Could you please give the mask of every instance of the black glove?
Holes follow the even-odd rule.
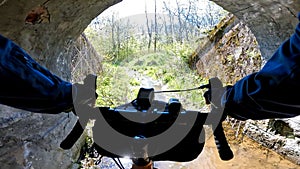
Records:
[[[76,115],[76,109],[81,109],[84,107],[89,108],[87,107],[93,108],[95,104],[96,100],[98,96],[96,92],[96,82],[97,76],[89,74],[89,76],[88,74],[84,80],[84,83],[82,84],[77,83],[73,84],[72,90],[73,100],[73,111]]]
[[[84,80],[84,83],[82,84],[77,83],[73,84],[73,100],[74,104],[94,104],[98,96],[96,92],[96,82],[97,76],[89,74]]]
[[[220,104],[220,98],[224,92],[224,90],[222,82],[216,77],[209,79],[209,83],[207,87],[209,89],[204,93],[203,97],[204,96],[206,103],[207,104],[213,104],[215,106],[219,106]],[[211,96],[213,95],[214,97]]]
[[[205,87],[209,89],[204,93],[203,97],[204,96],[206,103],[207,104],[211,104],[211,106],[212,112],[216,110],[224,109],[224,105],[222,105],[222,98],[226,91],[230,89],[233,86],[229,86],[229,85],[224,87],[222,83],[219,78],[215,77],[210,79],[209,80],[209,84]],[[225,119],[227,115],[224,111],[222,120],[226,120]]]

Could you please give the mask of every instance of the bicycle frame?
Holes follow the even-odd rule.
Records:
[[[141,88],[137,99],[130,103],[115,108],[103,107],[99,107],[100,112],[110,126],[115,130],[122,134],[133,138],[141,135],[147,142],[147,139],[160,134],[175,125],[179,128],[186,128],[190,129],[179,143],[167,151],[162,153],[156,154],[150,153],[158,151],[162,148],[160,144],[152,146],[146,142],[149,152],[142,152],[148,155],[144,158],[136,157],[131,157],[133,162],[132,169],[153,169],[153,161],[170,161],[185,162],[194,160],[201,153],[205,143],[205,132],[203,129],[203,125],[208,125],[213,124],[215,128],[214,132],[215,140],[221,160],[229,160],[233,158],[233,154],[227,142],[222,126],[221,122],[213,123],[214,118],[207,119],[211,113],[203,113],[195,111],[190,111],[182,109],[180,102],[176,99],[172,99],[167,103],[161,101],[153,100],[153,89],[145,89]],[[74,128],[64,141],[60,144],[63,149],[70,149],[83,132],[83,128],[78,121]],[[153,121],[145,123],[140,123],[132,121],[123,116],[126,113],[136,116],[143,116],[144,119],[153,119],[153,116],[159,114],[159,117]],[[123,156],[108,151],[100,145],[94,144],[94,146],[98,152],[101,155],[113,158],[122,158]],[[132,147],[122,147],[123,154],[132,151]],[[164,107],[163,111],[157,111],[154,107],[163,107]],[[211,112],[217,115],[220,112]],[[139,149],[136,151],[143,151],[145,150]],[[178,122],[179,115],[181,117]],[[196,116],[196,120],[192,118]],[[204,140],[202,142],[198,140]],[[94,108],[90,109],[93,111]]]

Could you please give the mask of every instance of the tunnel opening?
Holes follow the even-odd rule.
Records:
[[[196,62],[190,59],[192,55],[197,55],[196,50],[202,40],[217,24],[228,12],[217,5],[209,1],[190,1],[185,3],[176,1],[157,1],[157,8],[154,3],[124,1],[108,9],[96,18],[90,24],[81,35],[85,40],[84,44],[89,44],[87,50],[91,49],[96,54],[95,58],[101,58],[96,60],[89,57],[79,55],[86,52],[77,53],[73,58],[74,65],[80,65],[82,68],[74,67],[72,75],[75,82],[77,78],[85,77],[83,75],[77,76],[88,72],[99,73],[94,71],[102,68],[90,68],[90,65],[94,66],[96,62],[102,62],[107,71],[127,72],[120,70],[113,70],[122,67],[130,68],[139,73],[143,72],[156,80],[160,79],[159,83],[168,82],[172,84],[171,88],[190,88],[197,83],[198,86],[201,82],[201,78],[197,77]],[[173,75],[180,76],[180,71],[190,73],[190,79],[175,79]],[[120,98],[124,100],[124,96],[129,95],[121,92],[117,92],[119,98],[114,98],[115,104],[114,106],[118,105]],[[128,82],[121,83],[142,83],[140,79],[136,78]],[[121,89],[130,93],[136,94],[137,89],[133,92],[126,89]],[[134,6],[132,10],[124,8]],[[125,6],[117,7],[124,2]],[[81,71],[86,68],[87,72]],[[85,64],[90,61],[92,64]],[[117,81],[112,83],[119,84]],[[171,74],[169,70],[173,71]],[[106,101],[111,103],[113,101]],[[139,6],[135,3],[139,3]]]
[[[261,55],[255,37],[247,26],[238,20],[234,15],[229,13],[217,5],[207,1],[209,7],[200,10],[206,10],[203,17],[193,23],[185,12],[178,19],[179,3],[172,10],[168,6],[164,6],[168,13],[159,12],[155,13],[149,9],[144,9],[140,13],[122,17],[125,14],[119,14],[117,9],[114,11],[109,9],[101,15],[93,20],[81,35],[85,40],[84,44],[88,44],[97,57],[101,57],[101,72],[96,72],[100,76],[98,95],[101,99],[98,104],[104,106],[111,106],[111,107],[130,102],[137,94],[139,87],[154,87],[158,90],[164,90],[167,86],[172,89],[192,88],[199,84],[207,82],[207,79],[214,76],[218,76],[228,84],[232,84],[237,80],[255,71],[259,70],[262,64]],[[202,91],[190,94],[183,94],[180,99],[186,101],[187,107],[194,107],[199,110],[205,105],[202,96]],[[95,63],[95,60],[78,56],[83,67],[88,68],[89,64],[83,64],[88,60],[92,61],[91,65]],[[217,8],[216,19],[207,19],[210,17],[215,17],[212,11],[213,8]],[[78,65],[78,58],[73,58],[75,65]],[[186,22],[185,25],[180,28],[180,22]],[[125,160],[126,165],[130,164],[131,160]],[[110,160],[104,161],[104,164],[112,162]],[[144,8],[148,6],[143,4],[140,8]],[[169,96],[167,97],[181,97],[177,95]],[[188,7],[180,5],[184,9],[188,9]],[[155,21],[157,24],[159,28],[155,28]],[[86,164],[87,162],[85,158],[82,162]],[[173,31],[170,37],[167,34]],[[75,75],[73,80],[77,81]],[[179,79],[174,78],[175,74]],[[204,22],[204,26],[199,24]],[[231,48],[227,51],[225,48]],[[114,97],[108,98],[109,95]],[[134,8],[138,8],[135,4]],[[182,21],[186,16],[186,20]]]
[[[210,4],[217,6],[221,12],[216,20],[208,26],[201,27],[197,22],[185,25],[186,27],[180,28],[180,19],[174,19],[176,12],[172,11],[165,6],[165,10],[170,13],[162,14],[159,12],[152,14],[145,4],[140,7],[146,9],[139,14],[132,14],[128,16],[121,14],[120,9],[116,11],[108,9],[105,17],[96,17],[85,30],[82,36],[87,37],[86,43],[96,44],[96,47],[92,45],[95,52],[102,56],[101,61],[104,66],[100,68],[103,74],[100,84],[106,83],[112,83],[117,85],[114,87],[104,87],[100,90],[112,91],[119,87],[127,93],[125,94],[116,90],[117,94],[113,94],[118,98],[101,100],[99,104],[113,106],[125,103],[131,100],[135,97],[140,86],[154,86],[163,89],[163,82],[157,80],[162,78],[164,82],[172,80],[174,72],[167,72],[163,67],[171,68],[175,66],[177,70],[196,70],[193,74],[192,79],[198,79],[198,81],[192,83],[186,79],[181,80],[190,82],[187,84],[201,83],[209,78],[213,76],[218,76],[227,84],[233,84],[238,80],[260,69],[264,61],[260,51],[259,43],[254,35],[244,22],[240,20],[234,15],[221,8],[215,4]],[[197,100],[203,93],[194,93],[187,98],[198,98],[194,100],[187,100],[187,102],[198,103],[196,109],[204,105],[203,100]],[[155,27],[154,22],[166,24],[166,18],[178,24],[170,24],[173,30],[167,28],[167,26],[159,28]],[[192,35],[193,38],[181,34],[187,30],[189,26],[195,27],[198,32]],[[175,79],[171,88],[187,88],[188,85]],[[231,140],[241,146],[241,142],[237,140],[239,136],[240,127],[245,125],[239,121],[239,128],[235,128],[235,141]],[[199,164],[192,163],[188,164],[180,164],[170,163],[169,166],[175,166],[188,165],[200,167]],[[167,34],[177,29],[177,37],[167,37]],[[161,44],[166,43],[172,43],[176,41],[176,45],[166,47]],[[130,77],[126,74],[118,74],[118,72],[131,72],[134,78]],[[209,16],[213,13],[210,6],[209,14],[204,17],[208,23]],[[125,165],[131,165],[131,160],[122,159]],[[133,89],[127,86],[124,88],[120,87],[126,83],[137,88]],[[259,148],[258,150],[253,150],[253,155],[264,150]],[[161,29],[165,28],[163,36],[156,29]],[[151,80],[141,77],[141,73],[145,76],[150,76]],[[110,95],[104,92],[99,95],[103,97]],[[254,143],[248,140],[245,141],[248,146]],[[171,61],[178,63],[177,58],[183,63],[176,65]],[[105,45],[110,47],[99,49],[99,46]],[[187,72],[180,72],[181,75],[187,76]],[[172,12],[174,14],[173,18],[168,17]],[[259,162],[250,165],[260,166]],[[175,9],[180,10],[177,0],[177,7]],[[103,163],[110,163],[112,160],[108,160]],[[144,22],[144,27],[142,27],[140,22]],[[287,167],[291,164],[284,162]],[[229,136],[232,129],[228,129]],[[238,122],[230,123],[233,126]],[[164,163],[159,163],[160,166],[164,166]],[[188,50],[179,50],[184,48],[188,48]],[[161,74],[167,74],[166,78]],[[262,158],[262,156],[250,158]],[[191,18],[185,17],[186,21]],[[144,80],[147,84],[140,82]],[[172,51],[171,56],[168,50]],[[138,8],[135,3],[134,8]],[[177,17],[181,14],[177,12]],[[191,35],[193,30],[189,30]],[[171,57],[177,55],[181,57]],[[131,23],[133,20],[138,22]],[[101,39],[96,37],[100,35]],[[112,79],[118,79],[114,82]],[[131,36],[135,33],[135,37]],[[265,160],[257,160],[261,162]],[[122,83],[122,78],[125,78]],[[119,69],[122,67],[126,69]]]

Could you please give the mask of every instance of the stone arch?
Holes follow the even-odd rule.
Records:
[[[74,41],[93,19],[107,8],[121,1],[122,0],[67,0],[59,1],[45,0],[41,1],[37,0],[26,1],[22,0],[0,0],[0,34],[13,40],[22,47],[39,62],[59,76],[69,80],[70,76],[68,67],[66,63],[70,63],[70,56],[63,55],[65,45],[71,41]],[[0,155],[1,153],[0,162],[4,168],[18,167],[23,168],[27,167],[42,168],[46,165],[48,169],[54,168],[70,168],[72,159],[76,158],[76,152],[64,152],[57,148],[59,143],[74,124],[74,116],[68,117],[64,114],[55,115],[45,115],[35,114],[5,107],[0,104]],[[297,14],[300,10],[300,3],[296,0],[245,0],[241,1],[231,0],[211,0],[244,21],[255,35],[260,47],[261,52],[264,58],[268,59],[279,45],[293,33],[295,25],[298,23]],[[36,14],[34,20],[27,20],[30,24],[25,24],[26,17],[32,13]],[[29,128],[24,128],[24,126],[32,126]]]
[[[64,45],[70,41],[76,39],[82,31],[86,28],[90,21],[107,8],[121,1],[122,0],[104,0],[74,1],[70,1],[66,0],[58,3],[54,1],[48,0],[41,1],[35,0],[28,2],[17,0],[3,0],[0,4],[0,13],[1,17],[0,22],[1,26],[0,31],[1,34],[15,41],[30,53],[34,57],[53,71],[59,75],[64,76],[59,69],[62,66],[55,66],[58,64],[53,64],[53,59],[48,59],[48,57],[53,58],[61,57],[60,55]],[[235,1],[231,0],[227,1],[211,0],[233,14],[242,21],[245,22],[254,34],[259,44],[262,55],[265,59],[269,58],[277,47],[292,34],[297,23],[297,14],[300,10],[300,3],[296,0],[255,0]],[[50,17],[50,22],[46,22],[38,24],[25,24],[26,15],[41,5],[46,7]]]

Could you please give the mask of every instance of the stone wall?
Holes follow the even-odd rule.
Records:
[[[44,0],[43,1],[35,0],[26,1],[22,0],[0,0],[0,34],[13,40],[27,51],[40,63],[62,78],[69,80],[71,76],[69,66],[71,61],[70,56],[65,55],[65,48],[67,44],[72,43],[94,18],[107,8],[121,0],[66,0],[62,1]],[[0,106],[0,163],[2,168],[66,168],[72,164],[71,158],[76,154],[77,150],[63,151],[58,148],[58,144],[73,125],[75,117],[62,113],[58,115],[44,115],[32,113]],[[263,58],[268,59],[281,42],[287,38],[292,33],[297,22],[296,14],[300,9],[300,4],[298,0],[243,0],[245,1],[231,0],[224,1],[216,0],[212,0],[242,20],[248,26],[255,36],[258,42]]]
[[[296,0],[269,0],[255,1],[251,0],[239,1],[227,1],[211,0],[233,14],[247,27],[254,36],[258,46],[257,46],[261,54],[263,63],[269,59],[282,42],[288,38],[293,33],[298,22],[297,16],[300,11],[300,3]],[[292,130],[293,136],[280,135],[279,131],[282,130],[281,127],[271,130],[270,124],[270,120],[256,121],[247,121],[244,129],[246,134],[251,138],[269,148],[274,150],[285,157],[298,164],[300,164],[300,156],[299,141],[300,143],[299,130],[300,119],[299,116],[291,119],[276,119],[273,121],[284,121],[285,126],[288,130]],[[242,69],[246,70],[239,75],[242,77],[254,70],[251,64],[247,67],[240,64],[238,70],[234,73],[226,74],[232,77],[227,79],[224,76],[224,80],[230,83],[234,82],[240,78],[237,74],[241,68]],[[240,47],[237,47],[233,56],[236,56],[239,52]],[[246,63],[254,63],[254,62],[246,58]],[[226,66],[226,70],[230,70],[230,66]],[[249,47],[254,45],[249,43]],[[256,55],[256,51],[251,53]],[[229,59],[225,59],[228,64]],[[236,64],[231,62],[229,65]],[[228,55],[228,53],[224,52]]]
[[[36,114],[3,106],[0,106],[0,158],[1,168],[6,169],[38,169],[43,168],[56,169],[61,168],[59,169],[71,168],[76,166],[74,162],[78,155],[79,150],[81,149],[81,145],[74,146],[71,150],[65,151],[59,148],[61,140],[68,134],[76,119],[72,113],[68,114],[48,115]]]
[[[199,59],[196,63],[196,67],[199,74],[203,77],[210,78],[215,76],[220,77],[222,81],[228,84],[234,84],[238,80],[247,75],[256,71],[260,70],[262,62],[261,54],[255,37],[249,28],[244,23],[239,20],[233,15],[229,14],[227,17],[220,21],[220,23],[210,32],[208,37],[201,40],[201,43],[197,49],[197,53],[195,57]]]
[[[9,38],[21,46],[40,63],[44,65],[56,74],[64,78],[70,78],[70,71],[67,66],[70,64],[70,57],[64,55],[64,49],[70,42],[75,41],[91,21],[103,11],[110,6],[120,1],[121,0],[89,0],[85,1],[77,0],[66,0],[58,2],[51,0],[42,0],[44,1],[36,0],[27,1],[17,0],[3,0],[0,3],[0,16],[2,16],[0,20],[0,34]],[[44,13],[38,11],[44,9],[41,7],[45,7]]]
[[[70,68],[71,62],[71,57],[66,50],[69,44],[73,43],[92,20],[108,7],[120,1],[121,0],[70,0],[58,1],[46,0],[42,1],[36,0],[27,1],[19,0],[0,0],[0,34],[14,41],[28,52],[34,59],[57,75],[69,81],[71,77],[71,72]],[[77,146],[68,151],[64,151],[59,148],[59,144],[70,131],[75,123],[76,117],[72,114],[61,113],[56,115],[37,114],[7,107],[0,105],[0,168],[7,169],[39,169],[43,168],[52,169],[64,169],[78,166],[75,164],[83,140],[79,141]]]
[[[288,119],[281,119],[263,120],[257,121],[249,120],[245,123],[244,132],[245,134],[262,145],[269,148],[273,150],[284,157],[284,158],[288,159],[296,164],[300,165],[300,137],[299,132],[300,116]]]
[[[266,60],[263,59],[259,50],[257,41],[254,35],[244,23],[231,14],[229,14],[226,18],[221,21],[206,39],[202,39],[203,43],[199,46],[197,56],[199,59],[196,64],[197,70],[201,76],[208,78],[216,76],[222,79],[222,81],[228,84],[233,84],[238,80],[254,72],[259,71],[261,67]],[[300,150],[299,146],[300,140],[300,126],[299,128],[300,120],[300,116],[296,116],[298,117],[286,119],[256,120],[258,121],[248,120],[246,121],[244,129],[244,134],[263,145],[275,151],[296,164],[300,164]]]

